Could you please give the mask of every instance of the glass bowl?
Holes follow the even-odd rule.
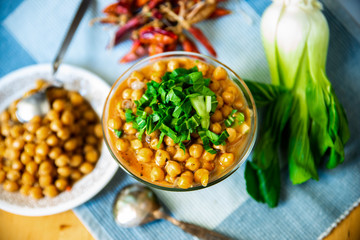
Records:
[[[215,67],[220,66],[227,71],[229,79],[235,83],[241,90],[247,106],[250,111],[251,124],[249,134],[239,158],[235,160],[234,164],[226,169],[218,175],[214,176],[210,175],[209,181],[207,187],[209,187],[224,180],[237,170],[246,160],[250,153],[254,145],[257,134],[257,113],[255,103],[252,95],[245,83],[236,73],[224,64],[213,58],[200,54],[181,51],[174,51],[172,52],[167,52],[148,57],[136,63],[122,74],[113,85],[107,98],[104,107],[102,117],[102,124],[105,142],[112,156],[124,171],[137,180],[149,186],[163,190],[174,191],[191,191],[206,188],[201,185],[197,185],[186,189],[171,186],[160,185],[143,178],[136,172],[126,166],[123,162],[125,160],[119,158],[115,153],[116,149],[114,145],[110,141],[109,131],[106,129],[109,113],[109,105],[110,101],[120,84],[129,77],[131,73],[157,61],[166,59],[183,58],[189,58],[195,60],[200,60]]]

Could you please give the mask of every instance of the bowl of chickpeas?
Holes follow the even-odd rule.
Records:
[[[200,54],[184,52],[167,52],[141,60],[130,68],[114,83],[105,103],[103,111],[102,123],[106,144],[112,156],[122,169],[139,181],[149,186],[164,190],[175,191],[187,191],[196,190],[211,186],[222,181],[236,171],[247,158],[251,151],[255,142],[257,133],[257,112],[253,97],[246,85],[237,74],[225,65],[215,59]]]
[[[28,122],[22,124],[16,117],[16,106],[19,100],[46,87],[50,83],[45,79],[51,79],[51,65],[46,64],[27,67],[11,73],[0,80],[0,208],[13,213],[32,216],[47,215],[64,211],[77,206],[91,198],[103,188],[115,173],[118,167],[111,159],[110,153],[103,151],[104,146],[102,127],[100,121],[100,115],[109,87],[105,82],[96,76],[82,69],[67,65],[61,65],[57,77],[65,83],[63,88],[51,88],[46,92],[50,103],[50,111],[44,116],[36,116]]]

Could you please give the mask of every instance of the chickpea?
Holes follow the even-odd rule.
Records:
[[[46,143],[42,142],[43,143],[38,144],[35,149],[35,154],[41,156],[46,156],[49,152],[50,151],[49,147]]]
[[[171,177],[171,176],[167,174],[165,177],[165,181],[172,184],[175,182],[176,178],[177,177]]]
[[[221,109],[223,107],[224,103],[224,101],[222,97],[217,95],[216,98],[218,102],[217,109]]]
[[[175,146],[168,146],[166,149],[166,150],[170,155],[172,157],[176,154],[176,150],[177,151]]]
[[[35,137],[34,135],[28,132],[26,132],[23,134],[23,138],[26,142],[30,142],[34,141]]]
[[[10,135],[10,126],[7,124],[3,124],[1,127],[1,135],[5,136],[6,137]]]
[[[226,91],[222,93],[222,97],[225,103],[230,105],[233,104],[233,103],[235,99],[235,95],[231,92]]]
[[[36,148],[35,144],[31,143],[28,143],[24,145],[24,152],[26,153],[30,156],[34,156],[35,154],[35,146]]]
[[[241,102],[240,98],[239,100],[236,100],[233,105],[235,109],[240,110],[242,110],[244,108],[244,104],[242,100]]]
[[[248,133],[250,129],[249,124],[248,126],[245,122],[243,123],[239,126],[238,132],[239,130],[240,135],[243,135]]]
[[[101,124],[99,123],[95,125],[94,128],[94,133],[97,138],[101,139],[103,137],[103,133]]]
[[[81,166],[79,165],[83,162],[83,158],[82,155],[76,154],[78,155],[73,155],[70,160],[69,165],[72,167],[76,167]]]
[[[221,127],[220,123],[216,122],[214,124],[213,122],[210,126],[210,130],[215,133],[218,134],[220,134],[222,130],[222,125]]]
[[[24,166],[21,161],[17,160],[14,160],[12,163],[12,169],[20,171],[21,170],[25,167]]]
[[[39,116],[34,116],[30,121],[30,122],[35,123],[39,123],[40,124],[42,120],[43,119]]]
[[[131,135],[131,134],[135,134],[137,131],[137,130],[133,128],[133,123],[131,122],[126,122],[124,125],[123,129],[125,133]]]
[[[74,122],[75,118],[72,112],[68,110],[66,110],[62,113],[61,118],[61,122],[65,125],[72,125]]]
[[[155,62],[152,67],[153,70],[157,72],[165,72],[166,70],[166,64],[162,61],[157,61],[159,62]]]
[[[32,187],[29,192],[30,196],[35,199],[39,199],[43,197],[42,191],[40,187],[36,186],[34,187]]]
[[[213,145],[213,149],[214,147],[215,149],[220,150],[221,154],[222,153],[226,152],[226,145]]]
[[[95,150],[93,150],[86,152],[85,157],[86,161],[90,162],[91,163],[96,163],[99,158],[99,154],[97,150],[93,149]]]
[[[127,151],[129,147],[129,141],[127,139],[119,138],[121,139],[117,139],[115,143],[115,145],[117,150],[123,152]]]
[[[232,165],[234,162],[234,154],[232,153],[223,153],[220,157],[219,161],[220,165],[224,167],[228,167]]]
[[[187,159],[186,162],[185,167],[190,170],[192,171],[196,171],[200,166],[200,162],[197,158],[191,157]]]
[[[205,76],[209,68],[209,66],[207,64],[200,62],[198,63],[197,64],[198,69],[201,73],[202,71],[203,76]]]
[[[70,176],[70,178],[74,181],[75,181],[79,180],[82,176],[82,174],[79,170],[75,169],[74,169]]]
[[[57,133],[57,137],[61,139],[62,140],[67,140],[70,136],[71,134],[69,129],[65,128],[64,129],[60,129]]]
[[[77,106],[81,105],[84,101],[83,97],[78,93],[76,92],[71,92],[70,95],[70,103],[71,101],[72,105]]]
[[[13,138],[10,136],[9,136],[5,139],[4,143],[5,141],[5,146],[9,148],[11,148],[13,144],[14,138]]]
[[[45,157],[39,155],[35,155],[37,156],[34,156],[34,162],[38,164],[39,164],[46,159],[45,158]]]
[[[81,164],[79,168],[80,172],[84,174],[87,174],[91,172],[94,168],[94,167],[91,163],[87,162],[85,162]]]
[[[51,121],[50,125],[50,129],[54,132],[57,132],[63,128],[63,125],[61,121],[62,120],[56,119],[52,121]]]
[[[53,180],[51,176],[49,175],[43,175],[39,176],[39,183],[40,187],[44,188],[45,187],[51,185]]]
[[[180,188],[186,189],[191,187],[193,183],[193,176],[191,172],[187,171],[182,174],[181,175],[178,179],[177,184]]]
[[[216,110],[211,117],[211,121],[214,122],[219,122],[223,120],[223,116],[221,111],[220,110]]]
[[[203,161],[201,165],[201,168],[206,169],[209,171],[209,172],[214,170],[215,168],[215,162],[213,161]]]
[[[161,76],[163,75],[159,72],[153,72],[150,76],[150,80],[154,81],[158,83],[161,83],[162,81]]]
[[[59,112],[58,112],[53,109],[51,109],[46,115],[47,118],[51,121],[59,119],[60,115]]]
[[[9,159],[18,159],[20,155],[20,151],[12,148],[9,148],[5,150],[4,156]]]
[[[23,134],[24,130],[24,128],[20,125],[16,125],[12,127],[11,127],[10,131],[10,135],[14,138],[18,138],[19,137]]]
[[[226,128],[227,133],[228,131],[229,137],[226,139],[230,142],[228,143],[231,143],[235,141],[237,137],[237,133],[235,129],[233,128]]]
[[[59,144],[59,140],[56,136],[55,134],[51,134],[46,140],[46,144],[52,147],[53,147]]]
[[[11,169],[11,170],[8,171],[6,176],[8,180],[9,179],[11,181],[18,181],[16,180],[20,179],[21,175],[19,171]]]
[[[133,78],[134,78],[139,81],[143,81],[144,77],[144,74],[143,73],[138,71],[135,71],[131,73],[130,77]]]
[[[225,105],[220,109],[223,117],[226,118],[230,115],[231,111],[233,110],[231,106],[227,105]]]
[[[5,180],[3,184],[3,189],[6,191],[10,192],[14,192],[18,190],[19,189],[19,185],[16,182],[8,180]]]
[[[22,195],[27,196],[30,194],[31,185],[23,185],[19,188],[21,189],[19,190]]]
[[[77,145],[78,142],[76,138],[72,138],[68,140],[67,140],[64,145],[64,149],[67,151],[74,151],[76,149]]]
[[[202,186],[206,187],[208,183],[209,177],[209,171],[206,169],[200,168],[202,169],[199,169],[195,172],[194,177],[196,183],[201,183]]]
[[[35,183],[35,179],[33,175],[25,171],[22,175],[21,179],[22,183],[22,184],[26,185],[30,185],[30,186],[34,184]]]
[[[149,148],[143,148],[139,150],[138,149],[137,155],[137,157],[136,155],[138,161],[141,162],[147,163],[145,162],[150,162],[153,155],[153,153],[151,149]]]
[[[66,177],[70,176],[71,172],[71,168],[68,166],[62,166],[64,167],[59,167],[57,170],[57,174],[58,172],[59,176]],[[80,167],[80,171],[83,167],[82,166],[83,164]]]
[[[95,112],[92,110],[86,110],[83,115],[84,119],[88,121],[88,122],[92,122],[96,120],[97,116]]]
[[[176,152],[174,156],[173,157],[175,160],[180,161],[184,161],[189,158],[189,154],[187,149],[185,149],[185,151],[179,147],[176,150]]]
[[[131,140],[131,147],[136,150],[137,150],[143,147],[143,146],[142,142],[138,139],[133,139],[135,140]]]
[[[152,114],[153,112],[152,108],[148,106],[147,108],[146,106],[144,111],[148,114]]]
[[[190,146],[189,151],[190,156],[194,157],[195,158],[200,158],[203,152],[203,146],[199,144],[194,144]]]
[[[165,164],[165,169],[168,175],[172,176],[170,177],[175,177],[181,173],[181,167],[179,163],[175,161],[167,161],[166,166]]]
[[[227,78],[227,73],[225,69],[219,66],[215,68],[213,72],[212,76],[214,80],[223,80]]]
[[[64,110],[66,105],[66,104],[65,100],[61,99],[57,99],[53,102],[52,107],[55,111],[60,112]]]
[[[94,149],[94,146],[86,144],[83,149],[84,154],[85,153]]]
[[[6,172],[5,171],[0,169],[0,183],[2,183],[6,178]]]
[[[9,112],[5,111],[1,113],[0,116],[0,122],[3,122],[4,123],[9,121],[10,120],[10,116]]]
[[[24,125],[24,126],[26,130],[30,133],[35,133],[40,127],[40,123],[34,122],[29,122]]]
[[[36,135],[37,139],[41,140],[45,140],[50,134],[51,132],[50,128],[46,126],[44,126],[40,127],[36,132]]]
[[[131,98],[133,101],[138,100],[143,96],[144,92],[144,90],[142,89],[136,89],[138,90],[134,90],[131,95]]]
[[[14,139],[14,141],[12,143],[12,147],[17,150],[19,150],[23,148],[25,143],[25,141],[21,138],[16,138],[18,139]]]
[[[66,154],[62,154],[56,158],[55,161],[55,165],[58,167],[62,167],[68,165],[70,161],[70,159]]]
[[[122,94],[123,99],[126,100],[130,100],[131,98],[131,97],[133,90],[130,88],[128,88],[124,90]]]
[[[151,180],[151,181],[155,182],[153,181],[160,181],[164,180],[165,175],[163,170],[159,167],[155,166],[156,167],[153,167],[150,174]]]
[[[68,181],[64,178],[60,178],[56,180],[55,183],[55,187],[60,191],[64,191],[68,185]]]
[[[30,155],[25,152],[23,152],[20,157],[20,159],[22,163],[22,164],[26,164],[32,161],[32,159]]]
[[[213,161],[215,159],[216,155],[217,154],[213,154],[206,151],[204,151],[202,157],[203,160],[206,161]]]
[[[164,148],[164,144],[162,142],[159,146],[158,148],[159,140],[160,139],[154,138],[150,141],[150,147],[155,150],[162,149]]]
[[[220,85],[219,81],[211,81],[210,85],[209,83],[209,88],[214,92],[216,92],[218,89],[219,91]]]
[[[47,185],[43,191],[44,195],[48,197],[52,197],[51,198],[56,196],[58,195],[58,191],[54,185],[49,185],[48,187]]]
[[[49,161],[45,161],[41,163],[39,167],[38,174],[41,175],[46,175],[51,174],[51,173],[54,169],[54,168],[51,162]]]
[[[164,139],[164,141],[167,146],[175,146],[175,142],[174,141],[171,137],[167,136],[165,136]]]
[[[55,147],[51,149],[49,153],[49,158],[55,160],[62,152],[61,148],[57,147]]]
[[[170,155],[167,151],[161,150],[157,150],[155,156],[155,164],[160,167],[164,167],[166,163],[166,161],[170,160]]]
[[[175,60],[170,60],[167,65],[167,71],[171,72],[178,68],[179,68],[179,62]]]

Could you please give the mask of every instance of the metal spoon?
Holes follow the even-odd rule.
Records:
[[[166,214],[159,203],[155,194],[149,188],[136,184],[131,184],[122,189],[118,194],[113,205],[113,215],[116,223],[122,227],[135,227],[160,219],[164,219],[179,227],[184,231],[189,233],[201,239],[212,240],[229,240],[230,238],[215,232],[196,225],[180,221]]]
[[[17,107],[16,116],[20,122],[26,122],[30,121],[33,117],[38,116],[42,116],[46,114],[50,109],[50,104],[47,97],[47,91],[52,88],[62,87],[62,82],[56,79],[47,87],[31,95],[24,98],[18,102]],[[82,1],[79,7],[68,31],[65,37],[52,65],[53,67],[53,77],[54,77],[61,63],[67,49],[81,20],[83,17],[88,7],[91,0],[82,0]]]

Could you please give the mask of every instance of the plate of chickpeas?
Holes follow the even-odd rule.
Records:
[[[46,87],[50,83],[45,79],[52,79],[50,64],[43,64],[26,67],[16,71],[0,79],[0,209],[20,215],[35,216],[48,215],[68,210],[77,206],[88,200],[101,190],[111,179],[119,167],[114,163],[104,145],[102,128],[99,117],[107,94],[110,88],[104,81],[95,75],[85,70],[64,64],[59,69],[56,77],[65,83],[63,88],[51,88],[46,92],[50,103],[50,110],[44,117],[36,116],[27,123],[22,123],[17,120],[16,113],[16,105],[20,99]]]
[[[257,115],[253,97],[246,85],[231,69],[214,59],[200,54],[180,52],[169,52],[144,59],[133,66],[118,79],[114,84],[104,106],[102,123],[104,128],[105,141],[113,157],[126,172],[139,181],[152,187],[172,191],[188,191],[201,189],[216,184],[231,175],[244,162],[251,151],[256,138],[257,126]]]

